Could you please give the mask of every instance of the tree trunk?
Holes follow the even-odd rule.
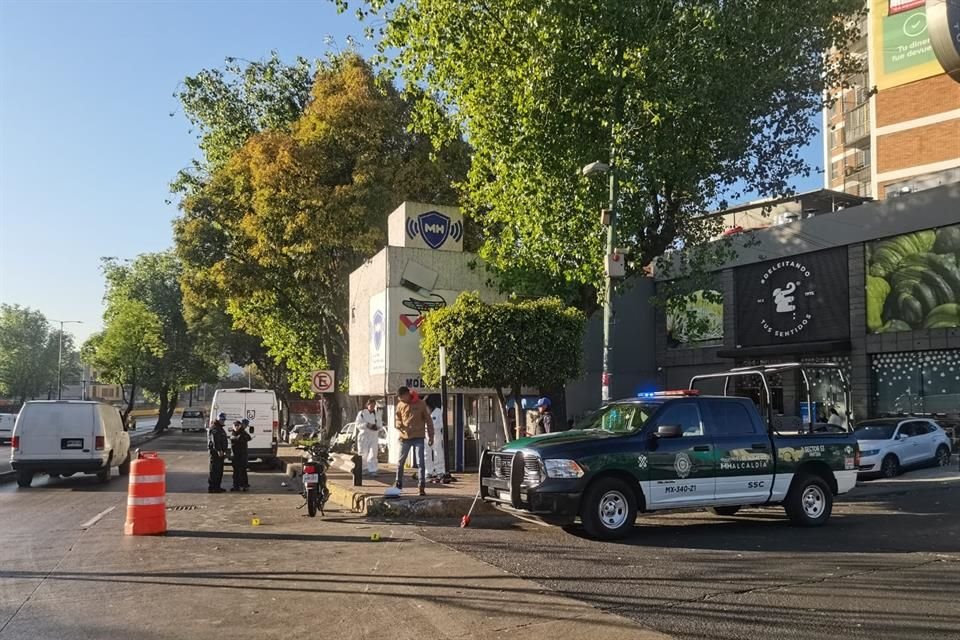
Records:
[[[126,394],[126,391],[123,385],[120,385],[124,400],[127,408],[122,412],[122,417],[124,424],[128,424],[128,419],[135,405],[136,389],[136,384],[134,381],[130,386],[130,391],[129,398]]]
[[[517,437],[524,437],[520,434],[526,434],[527,432],[526,415],[523,409],[522,404],[521,386],[520,383],[514,383],[511,387],[511,391],[514,399],[517,429]]]
[[[179,394],[178,390],[164,389],[160,394],[160,404],[158,414],[158,420],[156,425],[154,431],[158,433],[162,432],[169,427],[172,418],[176,408],[177,400]]]
[[[512,434],[506,403],[507,404],[503,391],[498,385],[496,391],[505,438],[505,442],[508,443],[514,439],[514,434]]]

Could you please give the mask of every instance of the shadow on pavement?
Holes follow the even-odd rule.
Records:
[[[267,531],[248,532],[244,531],[210,531],[176,530],[167,530],[166,537],[219,539],[291,541],[308,542],[340,542],[373,544],[369,537],[358,536],[311,534],[275,533]],[[407,541],[411,538],[403,537],[382,537],[378,542],[392,542]]]

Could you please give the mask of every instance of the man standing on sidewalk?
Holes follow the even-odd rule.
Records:
[[[365,409],[361,410],[356,416],[357,434],[357,445],[358,453],[365,466],[366,473],[372,475],[377,473],[378,467],[379,434],[382,427],[382,420],[376,410],[376,401],[372,398],[367,400]]]
[[[220,413],[210,428],[208,438],[209,464],[208,493],[220,493],[225,491],[221,486],[224,468],[224,462],[229,445],[227,436],[224,428],[224,424],[227,417],[225,413]]]
[[[554,432],[553,418],[550,399],[546,397],[542,397],[537,400],[538,417],[535,424],[534,434],[548,434]]]
[[[430,447],[434,443],[432,423],[429,410],[422,399],[412,399],[409,387],[403,386],[398,389],[397,396],[398,398],[395,417],[401,440],[401,448],[396,475],[396,488],[402,490],[404,465],[410,451],[414,450],[414,456],[419,472],[418,477],[419,495],[425,495],[424,440],[425,436]]]

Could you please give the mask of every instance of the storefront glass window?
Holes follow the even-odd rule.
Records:
[[[872,413],[876,415],[923,413],[938,413],[957,414],[960,410],[960,350],[939,350],[933,351],[878,354],[872,357],[873,394]]]

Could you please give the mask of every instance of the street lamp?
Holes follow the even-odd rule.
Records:
[[[65,324],[82,324],[82,321],[74,321],[54,320],[52,321],[60,323],[58,356],[58,367],[57,376],[58,388],[57,399],[62,400],[62,358],[63,328]]]
[[[611,148],[611,157],[609,163],[598,161],[585,165],[580,172],[585,177],[605,173],[609,175],[609,197],[608,208],[601,211],[601,222],[607,227],[607,232],[604,263],[605,267],[605,285],[603,314],[603,346],[601,399],[603,403],[609,402],[612,378],[611,369],[611,359],[613,344],[613,319],[614,315],[613,302],[613,277],[622,277],[622,257],[618,255],[615,248],[617,239],[616,232],[616,205],[618,198],[618,179],[616,170],[612,168],[614,160],[614,152]],[[620,269],[614,274],[614,268]]]

